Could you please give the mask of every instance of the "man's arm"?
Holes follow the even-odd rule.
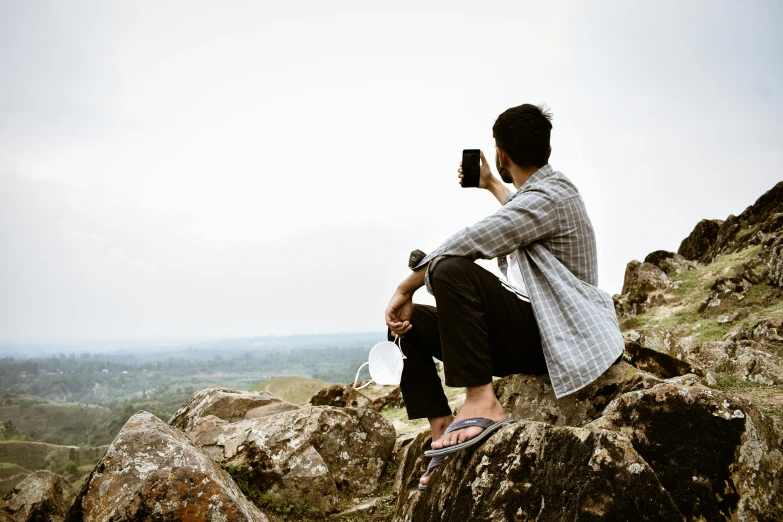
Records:
[[[493,194],[502,206],[504,204],[507,198],[511,194],[511,190],[496,177],[492,176],[490,180],[486,189]]]
[[[428,290],[432,294],[429,276],[441,256],[458,256],[473,259],[489,259],[508,254],[524,246],[557,233],[558,227],[557,203],[551,194],[537,189],[530,189],[517,194],[493,214],[475,224],[454,234],[435,250],[426,256],[416,268],[428,265],[424,280]]]
[[[423,265],[423,267],[415,269],[398,287],[392,297],[386,311],[386,323],[392,332],[398,335],[404,335],[414,326],[410,324],[413,308],[412,298],[415,292],[425,284],[425,274],[427,270],[427,265]]]

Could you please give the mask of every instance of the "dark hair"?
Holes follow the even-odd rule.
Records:
[[[524,104],[509,109],[499,115],[493,127],[493,136],[498,147],[506,152],[514,163],[521,167],[541,167],[548,163],[551,131],[552,127],[551,121],[552,115],[544,106],[537,106],[529,104]]]

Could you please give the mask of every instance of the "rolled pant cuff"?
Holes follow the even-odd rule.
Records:
[[[491,376],[488,381],[487,379],[473,379],[469,380],[459,379],[450,379],[446,375],[445,383],[447,387],[454,388],[459,388],[476,387],[485,385],[493,383]]]
[[[434,418],[443,417],[447,416],[452,415],[452,411],[448,406],[444,408],[433,409],[428,411],[423,409],[417,410],[406,410],[408,415],[408,420],[414,420],[424,418]]]

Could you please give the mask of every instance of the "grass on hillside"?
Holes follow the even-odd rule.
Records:
[[[0,495],[3,495],[10,491],[26,477],[31,471],[15,464],[6,462],[0,462]]]
[[[709,296],[712,286],[717,278],[730,276],[734,268],[753,259],[763,249],[760,244],[737,253],[719,256],[710,264],[683,273],[672,278],[673,282],[680,282],[680,286],[673,291],[673,298],[670,304],[664,307],[653,307],[644,314],[637,317],[636,327],[662,326],[673,328],[685,324],[689,329],[688,334],[693,334],[695,343],[722,339],[729,331],[744,321],[737,321],[720,323],[721,316],[728,314],[739,308],[745,308],[760,320],[780,316],[783,311],[783,300],[770,305],[764,301],[776,289],[764,284],[753,285],[744,299],[733,306],[721,310],[720,316],[706,317],[699,312],[699,308]]]
[[[32,440],[66,445],[83,443],[84,436],[92,431],[94,427],[109,419],[112,413],[108,408],[92,405],[73,403],[58,403],[38,400],[30,401],[21,398],[17,400],[4,400],[0,406],[0,418],[3,422],[11,421],[16,428],[29,436]]]
[[[319,380],[302,377],[285,377],[277,377],[260,382],[252,387],[250,391],[258,392],[259,391],[267,392],[294,404],[301,405],[307,404],[314,394],[329,385]]]

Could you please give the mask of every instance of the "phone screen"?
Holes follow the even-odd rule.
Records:
[[[463,175],[462,184],[462,188],[478,187],[480,179],[480,149],[463,149],[462,166]]]

